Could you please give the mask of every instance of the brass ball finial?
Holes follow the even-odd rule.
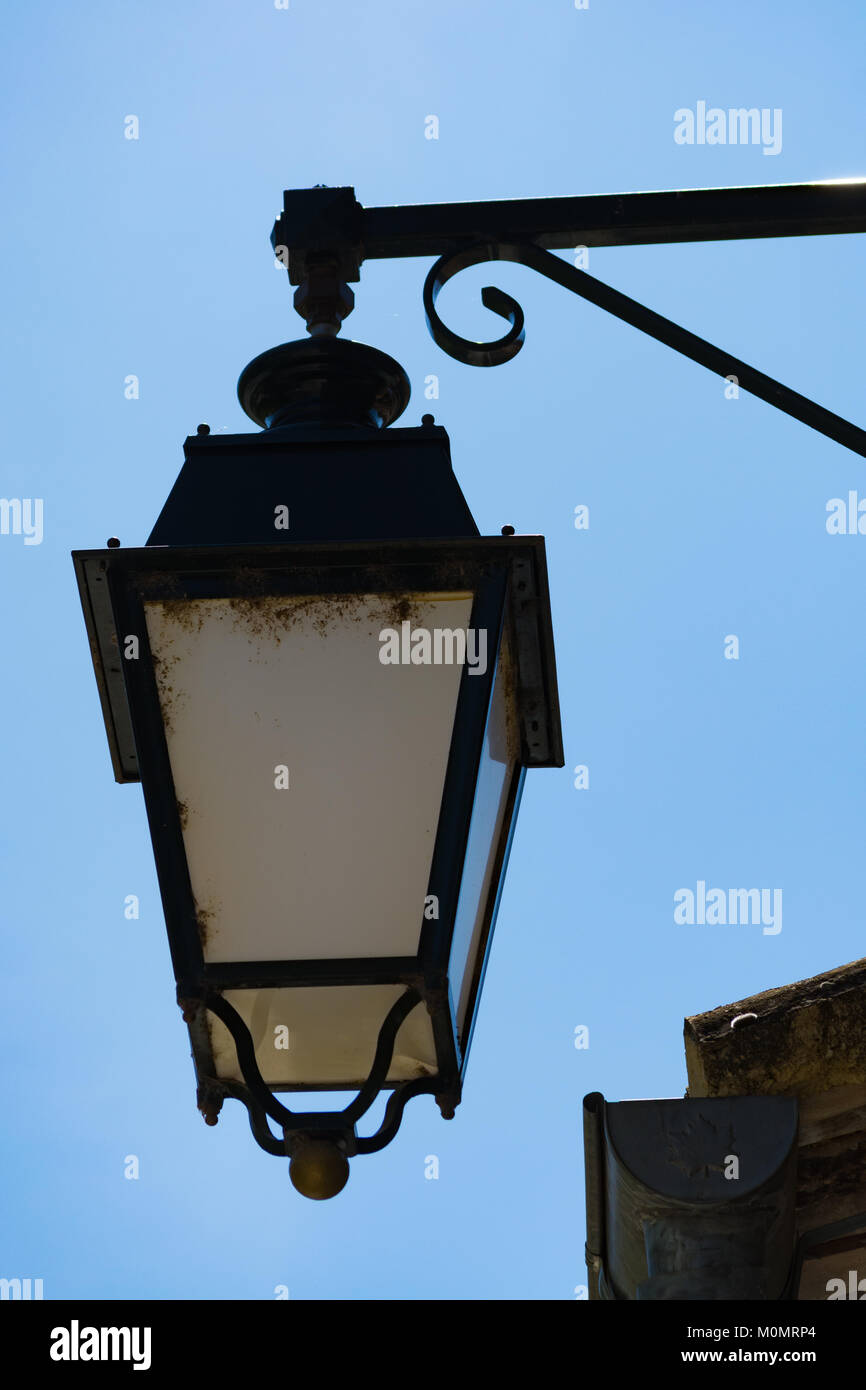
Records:
[[[330,1140],[305,1139],[297,1144],[292,1153],[289,1171],[290,1179],[294,1187],[303,1195],[313,1200],[326,1200],[338,1194],[347,1183],[350,1171],[348,1159],[335,1142]]]

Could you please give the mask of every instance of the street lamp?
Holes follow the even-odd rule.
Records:
[[[409,1098],[431,1092],[447,1119],[458,1103],[526,767],[563,765],[544,546],[540,537],[480,537],[452,471],[447,433],[427,415],[419,428],[388,429],[409,402],[409,382],[397,363],[378,350],[332,336],[346,305],[313,278],[305,300],[312,337],[273,349],[248,365],[238,385],[241,402],[263,433],[213,437],[204,426],[185,445],[185,464],[145,547],[74,552],[74,560],[117,781],[142,781],[180,1004],[190,1032],[200,1110],[213,1125],[226,1096],[245,1103],[256,1140],[268,1153],[289,1155],[292,1183],[309,1198],[328,1198],[344,1187],[351,1155],[377,1151],[393,1138]],[[357,1097],[342,1111],[291,1112],[276,1093],[352,1090]],[[383,1088],[392,1092],[378,1132],[362,1137],[355,1127]]]
[[[526,265],[856,452],[866,455],[866,432],[551,254],[566,248],[866,231],[866,182],[852,182],[364,209],[349,188],[288,191],[271,239],[311,338],[272,349],[248,365],[238,382],[241,404],[263,433],[186,440],[184,467],[145,548],[76,552],[74,558],[116,778],[143,782],[180,1004],[190,1029],[201,1110],[212,1124],[226,1095],[246,1104],[255,1138],[269,1153],[290,1155],[294,1185],[311,1197],[329,1197],[345,1183],[350,1155],[380,1149],[394,1136],[408,1098],[427,1091],[449,1117],[458,1101],[525,768],[563,765],[544,548],[540,537],[480,537],[451,471],[447,434],[427,416],[420,428],[390,429],[409,401],[409,382],[397,362],[374,349],[338,339],[364,259],[437,255],[422,292],[427,322],[435,342],[458,361],[489,368],[511,360],[524,344],[523,312],[513,297],[487,286],[481,300],[509,323],[501,339],[472,343],[446,327],[435,308],[440,288],[464,267],[502,258]],[[292,1113],[275,1093],[352,1087],[359,1094],[342,1112]],[[379,1131],[359,1137],[354,1127],[384,1087],[392,1090]]]

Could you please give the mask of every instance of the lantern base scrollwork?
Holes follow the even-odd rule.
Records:
[[[385,1147],[397,1134],[407,1102],[419,1094],[433,1094],[444,1117],[451,1118],[460,1099],[459,1088],[443,1088],[442,1077],[427,1077],[401,1082],[391,1091],[379,1129],[370,1136],[357,1135],[355,1127],[383,1089],[392,1062],[397,1033],[410,1012],[423,1001],[418,989],[408,988],[394,1004],[382,1024],[370,1073],[354,1100],[341,1111],[292,1112],[278,1100],[261,1075],[250,1030],[236,1009],[221,995],[211,990],[194,1002],[187,997],[180,1001],[187,1014],[194,1007],[207,1009],[222,1021],[235,1043],[243,1083],[215,1078],[204,1078],[199,1087],[199,1106],[208,1124],[214,1124],[224,1097],[240,1100],[246,1107],[254,1139],[265,1152],[290,1159],[290,1178],[298,1191],[314,1200],[325,1200],[341,1191],[349,1177],[349,1157],[376,1152]],[[281,1136],[273,1132],[268,1117],[281,1127]]]

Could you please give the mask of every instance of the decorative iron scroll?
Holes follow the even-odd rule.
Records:
[[[259,1146],[273,1155],[286,1155],[286,1140],[274,1134],[268,1123],[268,1115],[287,1135],[312,1131],[326,1133],[341,1132],[350,1140],[350,1152],[371,1153],[385,1147],[397,1133],[405,1106],[416,1094],[435,1094],[442,1084],[435,1078],[424,1078],[400,1083],[390,1096],[380,1128],[371,1136],[354,1136],[354,1125],[371,1106],[384,1085],[392,1060],[397,1033],[408,1015],[421,1001],[421,995],[410,987],[395,1002],[382,1024],[369,1076],[353,1101],[341,1111],[294,1112],[281,1103],[267,1085],[258,1067],[252,1035],[240,1014],[222,995],[212,991],[203,1000],[204,1005],[221,1020],[233,1038],[244,1085],[212,1079],[209,1086],[243,1102],[247,1109],[252,1132]]]
[[[444,325],[436,310],[436,301],[442,286],[463,269],[492,260],[509,260],[534,270],[724,378],[736,377],[738,386],[858,454],[866,457],[866,432],[860,428],[676,324],[533,243],[483,241],[458,247],[439,258],[428,273],[423,290],[424,311],[432,338],[447,354],[469,366],[498,366],[518,354],[525,339],[523,309],[513,297],[492,286],[481,291],[482,304],[510,322],[510,331],[497,340],[482,343],[463,338]]]

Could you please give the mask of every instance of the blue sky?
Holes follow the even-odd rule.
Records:
[[[827,535],[826,502],[866,488],[863,460],[748,396],[726,401],[721,380],[518,266],[475,267],[444,289],[439,309],[465,336],[498,336],[501,324],[480,306],[480,286],[493,282],[517,296],[526,311],[526,347],[511,364],[485,371],[452,362],[428,338],[420,300],[427,261],[368,262],[344,334],[392,353],[413,381],[406,426],[431,409],[450,433],[455,471],[484,534],[508,524],[547,537],[566,768],[529,772],[461,1107],[447,1124],[427,1097],[410,1104],[397,1139],[379,1155],[356,1159],[348,1188],[331,1203],[308,1203],[290,1187],[285,1165],[254,1146],[242,1106],[228,1103],[216,1130],[203,1126],[174,986],[140,788],[114,785],[69,551],[120,539],[142,545],[180,468],[182,439],[201,421],[230,432],[252,429],[235,400],[236,377],[253,355],[304,332],[267,240],[285,188],[347,184],[368,205],[804,181],[866,175],[862,110],[866,15],[856,3],[700,6],[620,0],[406,4],[317,0],[128,5],[47,3],[8,13],[1,61],[4,434],[0,495],[44,500],[42,544],[1,534],[4,760],[0,820],[3,914],[0,1275],[41,1277],[50,1297],[268,1299],[284,1284],[293,1299],[570,1299],[585,1277],[581,1097],[595,1089],[611,1100],[683,1094],[682,1018],[862,956],[863,727],[862,537]],[[863,239],[838,237],[591,251],[590,272],[858,424],[864,423],[861,330],[866,308]],[[783,930],[674,924],[673,893],[696,884],[782,889]],[[782,110],[782,147],[677,145],[673,113],[698,103]],[[573,528],[576,505],[590,506],[590,529]],[[576,764],[590,767],[589,790],[574,789]],[[140,896],[140,919],[123,918],[129,893]],[[139,140],[123,138],[126,116],[139,117]],[[724,659],[727,635],[739,636],[739,660]],[[139,1180],[123,1177],[128,1154],[139,1157]],[[439,1180],[424,1178],[427,1155],[439,1157]],[[590,1048],[574,1049],[579,1024],[590,1027]],[[439,117],[439,139],[424,138],[428,115]],[[438,400],[423,396],[428,375],[439,377]],[[128,375],[139,377],[139,399],[124,396]]]

